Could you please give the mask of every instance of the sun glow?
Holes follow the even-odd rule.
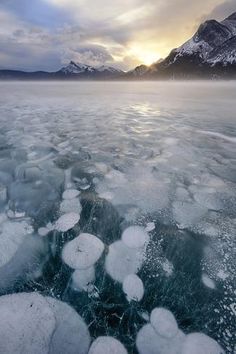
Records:
[[[152,64],[158,60],[159,58],[158,54],[156,53],[146,52],[144,52],[138,56],[138,59],[144,64],[148,66]]]
[[[150,49],[151,50],[144,48],[134,47],[130,49],[130,54],[137,58],[140,62],[140,63],[144,64],[148,66],[152,64],[160,59],[160,55],[154,50]]]

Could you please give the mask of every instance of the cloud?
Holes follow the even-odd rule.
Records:
[[[225,1],[214,8],[210,15],[213,18],[220,20],[222,20],[229,16],[231,14],[235,12],[236,12],[236,4],[235,0],[227,0],[229,1]]]
[[[80,47],[76,47],[72,49],[65,48],[63,51],[62,56],[62,62],[66,64],[67,63],[71,60],[75,61],[76,62],[85,63],[92,66],[98,66],[102,65],[106,63],[114,64],[114,60],[113,58],[105,48],[101,46],[97,46],[93,45],[94,46]]]
[[[129,69],[142,62],[146,62],[167,56],[172,48],[178,46],[191,37],[201,22],[209,17],[222,18],[233,12],[235,0],[193,0],[190,7],[189,0],[127,0],[97,0],[93,1],[85,0],[0,0],[0,44],[1,48],[0,67],[7,67],[32,70],[41,69],[53,70],[58,68],[67,61],[72,60],[84,62],[93,65],[110,64],[118,66],[124,69]]]

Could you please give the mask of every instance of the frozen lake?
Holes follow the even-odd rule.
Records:
[[[233,354],[236,341],[236,283],[236,83],[216,82],[175,83],[169,82],[113,82],[46,82],[0,82],[0,295],[37,291],[45,297],[50,296],[67,303],[76,310],[86,324],[92,340],[100,336],[111,336],[123,343],[128,353],[151,354],[191,354],[218,354],[223,353],[215,343],[207,342],[205,350],[194,351],[194,340],[182,347],[189,333],[200,332],[210,336],[229,354]],[[167,336],[154,333],[154,315],[150,317],[152,310],[160,307],[170,310],[176,319],[178,334]],[[104,354],[95,345],[90,350],[91,354]],[[89,347],[85,342],[78,353],[87,353]],[[173,322],[168,328],[168,333],[174,333]],[[71,342],[69,353],[77,353]],[[0,352],[9,353],[0,345]],[[41,353],[48,352],[41,347]],[[117,353],[125,353],[122,348]]]

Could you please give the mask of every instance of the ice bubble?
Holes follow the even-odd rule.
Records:
[[[147,224],[145,230],[146,232],[150,232],[154,230],[155,228],[155,223],[154,222],[150,222],[148,223]]]
[[[66,244],[63,249],[62,254],[63,261],[69,266],[74,269],[86,269],[92,267],[98,260],[102,254],[104,250],[104,244],[100,239],[93,235],[87,233],[83,233],[71,241]]]
[[[66,199],[62,201],[60,205],[60,209],[61,213],[68,213],[75,212],[79,214],[81,213],[82,207],[79,199],[77,198],[73,198],[75,199]]]
[[[0,267],[0,287],[1,291],[6,290],[14,285],[15,282],[19,280],[23,283],[25,279],[30,279],[34,278],[35,274],[41,271],[42,266],[44,263],[47,250],[46,246],[42,239],[34,235],[27,235],[19,246],[14,254],[7,263]]]
[[[6,187],[0,184],[0,202],[6,202],[7,198],[7,191]]]
[[[206,214],[207,210],[206,208],[200,205],[188,202],[176,201],[173,204],[173,216],[176,222],[179,226],[179,228],[185,228],[193,226],[196,222],[197,222]]]
[[[188,335],[187,335],[182,348],[181,354],[225,354],[224,350],[220,347],[216,341],[206,335],[202,333],[192,333]]]
[[[215,283],[212,279],[211,280],[207,274],[202,274],[202,281],[205,286],[211,289],[215,289]]]
[[[0,352],[6,354],[19,353],[32,354],[30,353],[39,354],[45,353],[52,354],[58,353],[77,354],[87,354],[90,342],[90,336],[86,325],[80,316],[68,305],[60,301],[47,297],[45,297],[35,292],[33,293],[23,293],[7,295],[0,297],[0,333]]]
[[[128,354],[127,351],[121,342],[114,338],[109,336],[105,337],[106,336],[100,336],[102,337],[98,337],[92,344],[89,351],[89,354],[112,354],[110,353],[117,354]]]
[[[136,226],[129,226],[122,234],[122,240],[126,246],[127,246],[131,248],[140,248],[142,247],[149,241],[149,237],[147,233],[142,227]]]
[[[74,290],[81,291],[85,291],[89,292],[91,289],[91,284],[94,282],[95,278],[95,269],[93,265],[92,267],[85,269],[78,269],[73,272],[72,277],[72,286]]]
[[[144,292],[144,288],[142,280],[136,275],[135,274],[131,274],[127,276],[126,276],[123,282],[123,283],[122,287],[124,292],[126,295],[128,301],[134,300],[135,301],[139,301],[143,298]]]
[[[38,229],[38,234],[43,237],[45,236],[54,229],[54,226],[50,223],[49,223],[45,226],[47,227],[42,227]]]
[[[180,330],[174,338],[168,338],[160,336],[154,329],[151,324],[145,324],[138,333],[136,340],[136,346],[139,354],[180,354],[182,344],[185,336]],[[188,354],[192,354],[190,351]]]
[[[106,175],[106,177],[108,180],[112,180],[112,184],[113,183],[116,185],[123,184],[127,182],[125,174],[117,170],[113,170],[109,171]]]
[[[46,227],[42,227],[38,229],[38,233],[39,235],[44,237],[45,236],[49,233],[50,229],[49,231]]]
[[[95,166],[98,171],[104,174],[106,174],[108,171],[108,167],[105,163],[99,162],[100,163],[95,163]]]
[[[68,231],[76,225],[80,219],[80,215],[79,214],[74,212],[70,212],[63,215],[57,220],[55,224],[55,228],[57,231],[64,232]]]
[[[105,263],[105,267],[107,272],[113,279],[122,283],[127,275],[137,273],[141,267],[143,262],[144,257],[144,253],[142,249],[133,249],[127,246],[121,241],[117,241],[109,246],[109,251]]]
[[[6,220],[0,226],[0,267],[4,266],[14,255],[27,236],[33,232],[33,229],[31,225],[26,221],[15,222]]]
[[[51,339],[49,354],[87,354],[89,347],[91,341],[89,332],[87,327],[84,321],[77,313],[74,309],[65,303],[57,300],[50,297],[45,297],[46,300],[54,314],[56,321],[56,327]]]
[[[178,332],[178,326],[174,316],[170,311],[163,308],[155,308],[151,313],[150,320],[151,324],[156,332],[160,335],[167,338],[171,338],[175,336]]]
[[[53,312],[43,297],[37,293],[20,293],[0,297],[0,352],[5,354],[20,353],[32,353],[37,354],[48,353],[49,348],[52,336],[56,326],[56,321]]]
[[[110,201],[114,198],[114,194],[111,192],[105,192],[103,193],[99,193],[99,197],[103,199],[109,200]]]
[[[68,189],[64,191],[62,196],[64,200],[65,199],[70,199],[68,200],[76,198],[80,193],[81,192],[75,189]]]

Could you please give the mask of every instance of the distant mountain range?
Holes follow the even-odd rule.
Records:
[[[107,79],[117,79],[125,75],[125,72],[115,68],[108,66],[93,67],[89,65],[77,63],[71,61],[68,65],[55,72],[43,72],[45,71],[30,72],[11,70],[0,70],[0,79],[18,79],[25,80],[23,79],[30,80],[43,80],[47,79],[56,80],[64,80],[71,79],[69,80],[83,79],[85,80],[92,79],[102,80]]]
[[[141,65],[132,70],[127,72],[108,66],[95,67],[71,61],[68,65],[56,72],[45,72],[41,71],[35,72],[27,72],[11,70],[0,70],[0,79],[20,79],[37,80],[52,79],[57,80],[69,79],[74,80],[78,79],[89,80],[134,80],[181,79],[205,79],[236,79],[236,12],[221,22],[214,20],[209,20],[201,24],[194,36],[178,48],[172,50],[170,54],[166,58],[155,63],[150,66]]]

